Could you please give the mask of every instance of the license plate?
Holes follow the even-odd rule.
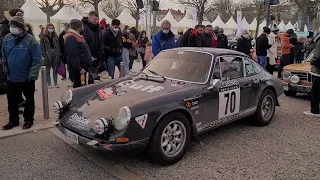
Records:
[[[78,135],[66,129],[65,130],[65,137],[66,137],[73,142],[77,144],[79,144],[79,140],[78,142],[79,136]]]
[[[284,91],[288,91],[289,90],[288,86],[284,86]]]

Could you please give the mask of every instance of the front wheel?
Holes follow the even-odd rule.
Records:
[[[191,140],[191,126],[188,119],[184,115],[180,113],[172,113],[163,118],[154,131],[149,143],[147,151],[148,159],[152,162],[159,165],[170,165],[174,164],[180,160],[181,160],[185,153],[186,153],[187,149],[190,144]]]
[[[276,98],[274,94],[270,89],[266,89],[261,95],[258,105],[257,110],[254,116],[255,120],[255,123],[259,126],[265,126],[271,123],[272,120],[275,112],[276,100]]]
[[[297,91],[294,91],[289,89],[288,91],[284,91],[284,94],[287,96],[291,97],[295,97],[297,93]]]

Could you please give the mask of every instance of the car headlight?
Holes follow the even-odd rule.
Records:
[[[291,75],[291,73],[286,71],[283,72],[283,77],[286,79],[290,79]]]
[[[117,131],[123,131],[128,125],[131,118],[131,114],[130,109],[126,106],[122,107],[121,107],[118,112],[114,120],[114,126]]]
[[[73,96],[73,94],[71,90],[69,90],[65,92],[64,93],[62,96],[62,102],[66,104],[70,104],[72,100]]]

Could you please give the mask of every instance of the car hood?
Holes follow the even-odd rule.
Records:
[[[284,70],[292,72],[291,71],[309,72],[311,67],[310,63],[303,63],[301,64],[290,64],[292,65],[285,66]]]
[[[70,107],[71,111],[79,113],[84,117],[90,119],[97,119],[101,118],[114,117],[120,108],[124,106],[128,106],[129,108],[135,104],[144,103],[144,101],[155,100],[159,98],[168,93],[169,93],[194,85],[187,83],[181,83],[177,81],[166,80],[165,82],[154,81],[140,78],[127,78],[122,80],[115,83],[108,84],[105,86],[94,89],[90,88],[90,94],[81,100],[77,100],[77,102]],[[74,98],[76,99],[76,95]]]

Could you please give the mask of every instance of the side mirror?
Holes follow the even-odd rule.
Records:
[[[219,79],[214,79],[210,82],[210,86],[206,89],[211,90],[213,90],[214,88],[218,88],[217,89],[221,87],[222,85],[221,80]]]

